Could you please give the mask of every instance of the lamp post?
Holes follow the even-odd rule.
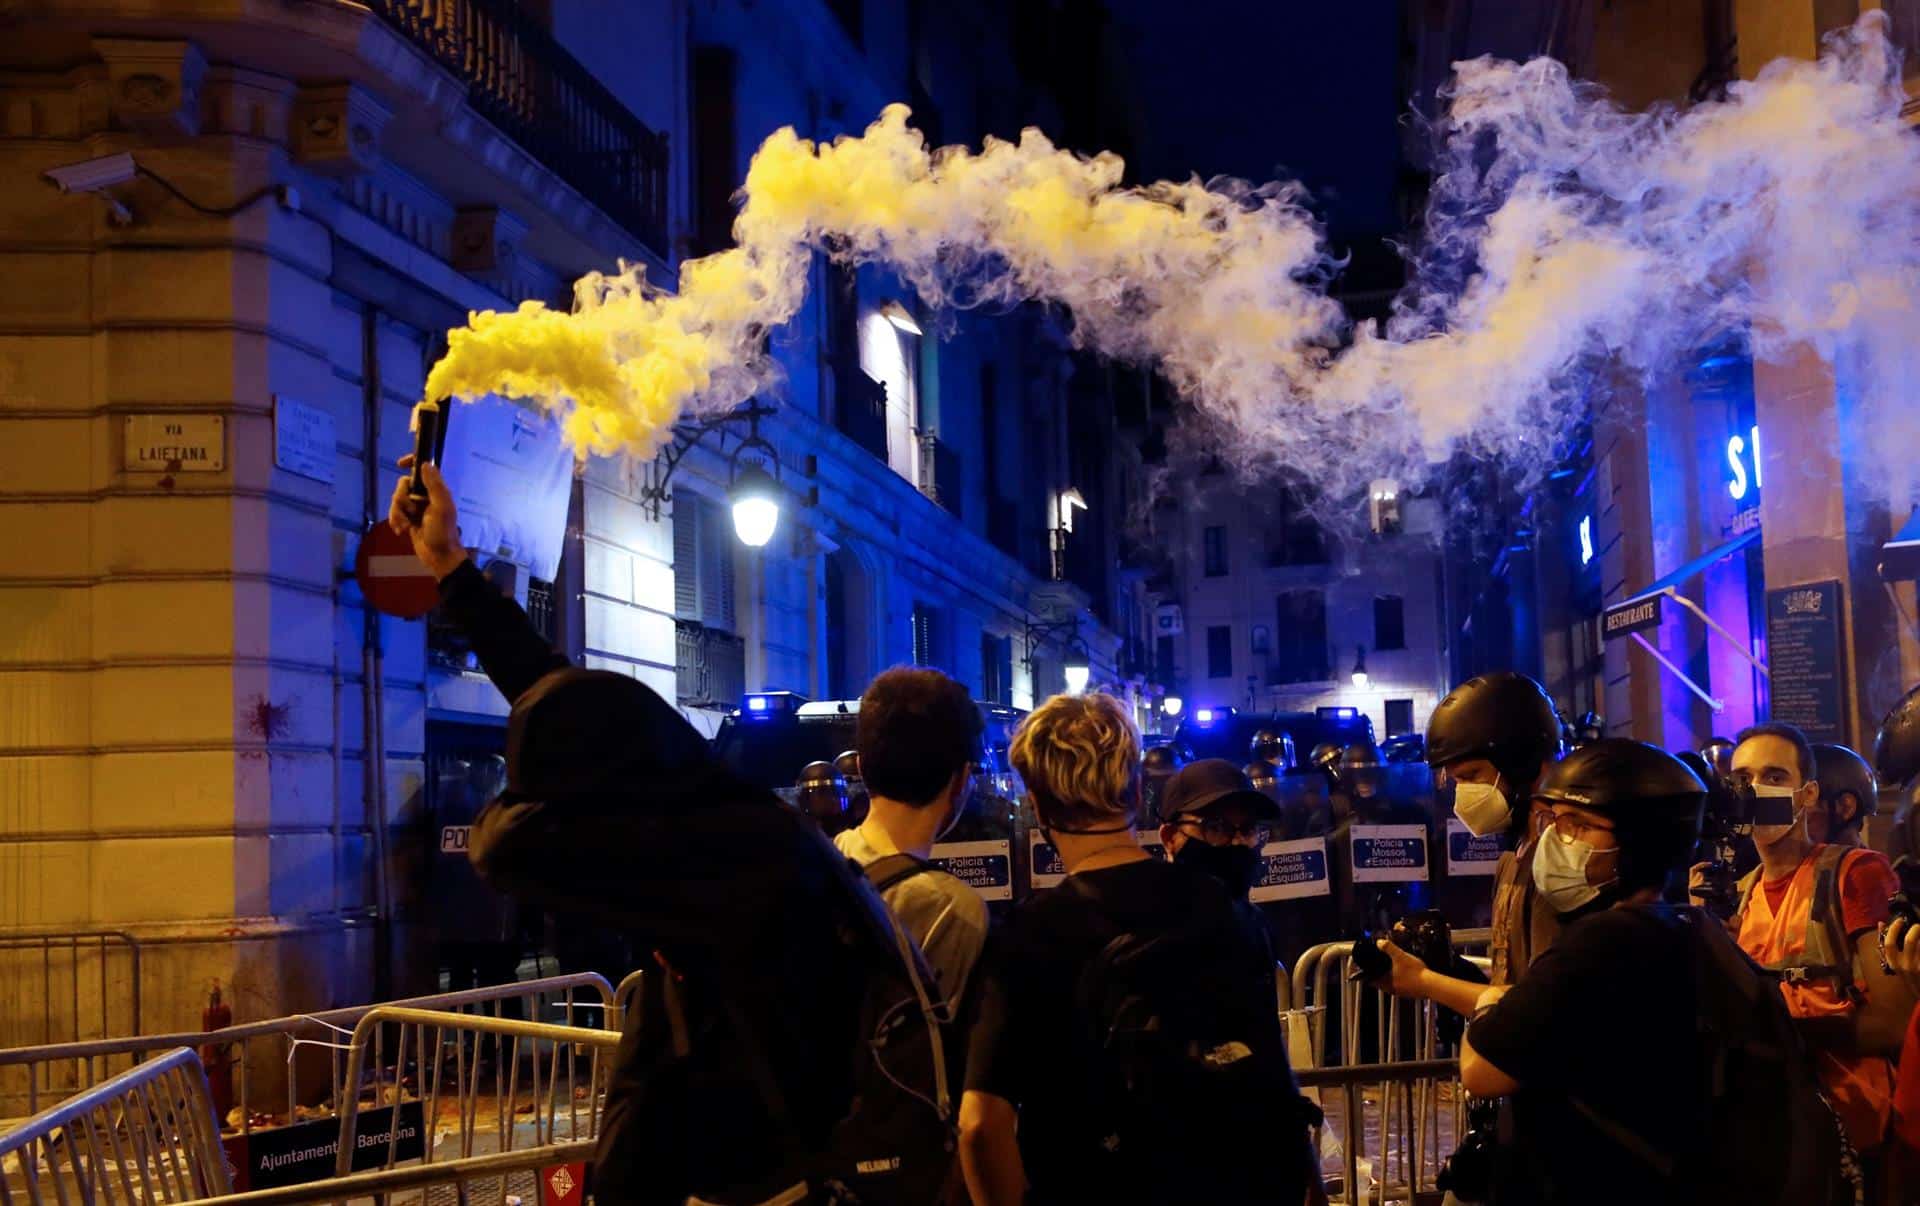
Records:
[[[1066,651],[1062,668],[1067,692],[1074,695],[1084,692],[1091,681],[1091,662],[1087,646],[1079,637],[1079,617],[1075,615],[1063,620],[1037,622],[1030,618],[1024,624],[1025,662],[1031,680],[1034,675],[1037,648],[1051,640],[1064,640]]]
[[[728,413],[706,421],[676,426],[672,441],[655,457],[639,499],[651,519],[659,520],[664,505],[673,499],[669,481],[688,453],[712,432],[723,432],[744,419],[748,430],[728,458],[729,474],[728,495],[736,537],[750,549],[766,546],[777,531],[785,492],[779,479],[780,463],[777,450],[758,433],[758,421],[775,413],[773,408],[754,400]]]
[[[1354,687],[1363,689],[1368,686],[1369,678],[1365,663],[1365,646],[1357,646],[1356,660],[1351,676],[1351,680]]]

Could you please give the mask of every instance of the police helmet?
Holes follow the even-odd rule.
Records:
[[[1251,758],[1256,761],[1262,761],[1283,769],[1291,769],[1297,764],[1296,747],[1291,735],[1263,728],[1255,734],[1250,747]]]
[[[1696,772],[1678,758],[1648,744],[1621,738],[1603,738],[1579,749],[1546,769],[1533,797],[1545,803],[1574,805],[1610,819],[1620,843],[1620,883],[1629,890],[1658,884],[1688,860],[1698,841],[1702,807],[1709,789]]]
[[[1277,798],[1279,780],[1277,767],[1272,763],[1260,758],[1256,758],[1243,768],[1243,772],[1252,784],[1254,789],[1270,797]]]
[[[1920,779],[1920,687],[1916,687],[1905,695],[1889,712],[1883,721],[1876,740],[1874,762],[1880,782],[1893,786],[1901,786]]]
[[[1508,670],[1478,676],[1458,685],[1432,712],[1426,736],[1426,761],[1436,770],[1469,758],[1485,758],[1515,790],[1524,790],[1560,749],[1560,716],[1542,686],[1532,678]]]
[[[796,800],[800,809],[823,823],[837,820],[849,811],[850,805],[845,777],[836,768],[835,764],[823,761],[814,761],[803,768],[796,782]]]
[[[1846,824],[1864,823],[1864,819],[1877,815],[1879,806],[1878,784],[1872,769],[1858,753],[1847,747],[1835,744],[1814,744],[1816,774],[1823,804],[1834,805],[1843,794],[1853,794],[1857,802],[1854,818]]]
[[[1178,770],[1185,762],[1177,748],[1169,743],[1148,747],[1142,754],[1142,772],[1149,777],[1169,775]]]
[[[849,786],[864,783],[860,770],[857,752],[849,749],[837,756],[830,767],[839,773]]]
[[[1730,775],[1732,770],[1732,760],[1737,744],[1729,739],[1717,736],[1710,739],[1700,747],[1699,755],[1716,774],[1724,777]]]
[[[1384,767],[1385,763],[1379,747],[1372,741],[1366,740],[1350,744],[1339,756],[1339,765],[1342,770]]]
[[[1582,714],[1574,724],[1574,744],[1576,748],[1599,741],[1605,737],[1605,720],[1591,709]]]
[[[1342,753],[1341,747],[1332,742],[1322,742],[1314,747],[1310,755],[1310,764],[1316,768],[1331,773],[1340,760]]]

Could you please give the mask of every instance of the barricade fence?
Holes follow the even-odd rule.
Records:
[[[214,1031],[124,1037],[0,1049],[0,1113],[16,1117],[37,1111],[43,1103],[83,1090],[153,1054],[182,1046],[198,1049],[209,1072],[211,1099],[223,1129],[241,1134],[337,1117],[346,1096],[345,1056],[353,1026],[379,1005],[369,1004],[240,1024]],[[515,1017],[597,1028],[610,1021],[614,995],[606,979],[594,973],[579,973],[415,998],[390,1004],[487,1017]]]
[[[597,1138],[611,1056],[621,1037],[617,1031],[383,1005],[368,1012],[357,1023],[345,1057],[348,1084],[383,1086],[371,1103],[364,1092],[347,1096],[340,1114],[334,1175],[414,1161],[435,1162],[443,1142],[457,1158]]]
[[[1465,1131],[1467,1096],[1457,1080],[1456,1039],[1441,1028],[1459,1024],[1434,1003],[1402,999],[1370,984],[1349,979],[1353,942],[1336,942],[1310,948],[1297,960],[1292,979],[1292,1008],[1284,1012],[1291,1059],[1303,1085],[1328,1116],[1321,1152],[1341,1168],[1346,1203],[1360,1202],[1353,1189],[1363,1163],[1381,1189],[1366,1196],[1371,1201],[1401,1200],[1432,1189],[1432,1180]],[[1490,929],[1462,929],[1454,932],[1455,950],[1477,964],[1491,937]],[[1418,1073],[1382,1073],[1369,1079],[1339,1081],[1345,1069],[1418,1069]],[[1328,1100],[1310,1086],[1339,1082],[1343,1087],[1335,1100]]]
[[[131,935],[118,931],[78,931],[74,932],[0,933],[0,1047],[82,1041],[141,1032],[141,946]]]
[[[37,1113],[0,1137],[0,1201],[9,1206],[40,1206],[51,1201],[62,1206],[194,1201],[232,1192],[203,1069],[194,1050],[178,1047]]]

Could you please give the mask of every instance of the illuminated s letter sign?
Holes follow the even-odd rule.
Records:
[[[1728,438],[1726,449],[1726,457],[1730,472],[1728,490],[1732,499],[1739,501],[1746,499],[1750,489],[1757,490],[1761,488],[1760,439],[1758,425],[1750,429],[1750,438],[1735,434]]]

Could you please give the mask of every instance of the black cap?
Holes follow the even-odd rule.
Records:
[[[1238,800],[1246,805],[1255,817],[1265,820],[1278,819],[1282,814],[1277,802],[1255,789],[1248,777],[1226,759],[1211,758],[1198,760],[1182,768],[1167,780],[1160,793],[1160,816],[1164,822],[1184,813],[1200,813],[1230,800]]]
[[[1876,740],[1874,762],[1880,782],[1895,787],[1903,786],[1920,776],[1920,687],[1916,687],[1905,695],[1889,712],[1883,721]]]
[[[1559,714],[1539,682],[1519,673],[1504,671],[1478,676],[1459,685],[1442,700],[1431,715],[1426,736],[1426,760],[1436,769],[1472,757],[1486,758],[1518,789],[1525,789],[1559,748],[1561,734]]]

